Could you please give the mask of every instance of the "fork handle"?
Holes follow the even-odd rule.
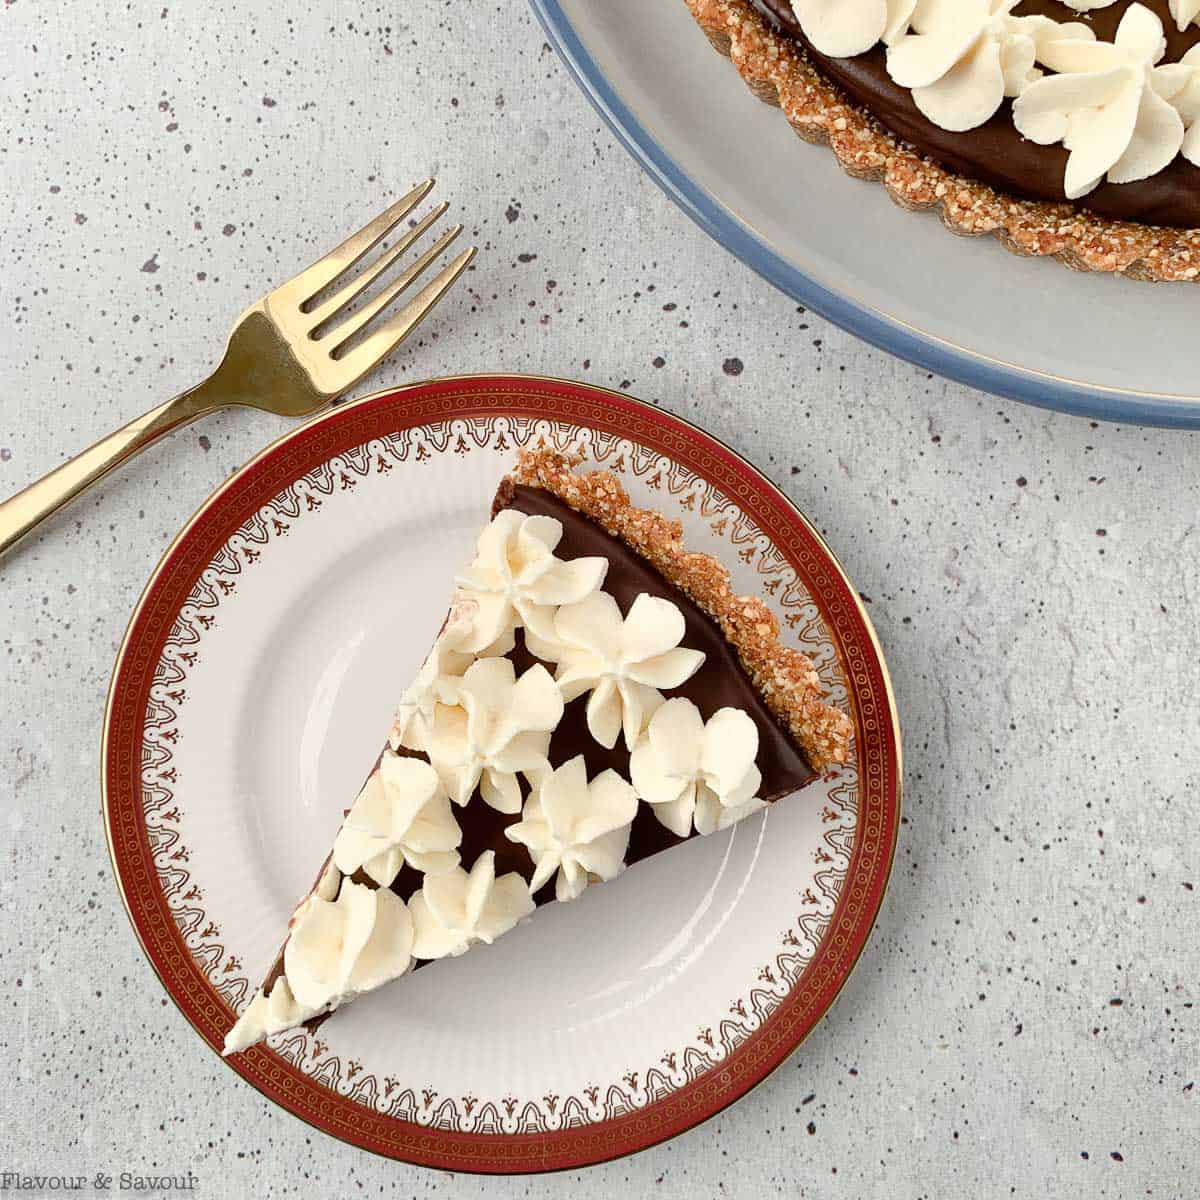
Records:
[[[123,463],[173,430],[222,406],[207,394],[207,381],[128,423],[7,500],[0,502],[0,557],[46,519]]]

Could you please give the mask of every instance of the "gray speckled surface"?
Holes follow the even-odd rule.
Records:
[[[376,6],[341,0],[286,5],[5,1],[0,11],[0,188],[6,225],[0,240],[0,495],[14,490],[92,439],[201,376],[238,310],[420,176],[433,172],[482,245],[471,290],[452,300],[370,386],[453,371],[503,369],[569,375],[633,391],[700,422],[765,468],[823,529],[865,595],[891,663],[907,736],[907,816],[890,896],[866,958],[832,1013],[787,1067],[717,1121],[637,1158],[562,1179],[498,1181],[448,1177],[377,1160],[311,1131],[234,1078],[203,1046],[163,994],[133,939],[110,875],[98,809],[98,746],[107,676],[131,606],[164,545],[210,489],[284,427],[278,419],[239,411],[182,432],[91,494],[0,567],[0,792],[3,796],[0,970],[7,1015],[0,1027],[2,1171],[193,1170],[203,1195],[760,1195],[825,1197],[1194,1196],[1197,1162],[1198,792],[1200,485],[1194,435],[1094,425],[973,394],[873,352],[771,290],[689,224],[631,164],[571,85],[520,0]]]

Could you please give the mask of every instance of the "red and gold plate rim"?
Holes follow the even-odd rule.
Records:
[[[157,879],[141,799],[141,741],[154,670],[174,619],[203,569],[241,524],[289,483],[332,457],[388,433],[450,419],[505,416],[562,420],[628,438],[670,457],[721,489],[767,534],[809,590],[833,638],[845,671],[859,762],[860,808],[849,869],[826,933],[802,978],[763,1025],[716,1067],[663,1098],[625,1115],[580,1127],[528,1134],[477,1134],[428,1127],[371,1111],[325,1087],[264,1045],[225,1061],[272,1100],[326,1133],[371,1151],[416,1164],[460,1171],[515,1173],[575,1168],[634,1153],[685,1131],[732,1104],[781,1064],[814,1028],[844,985],[869,937],[889,879],[899,825],[902,763],[899,724],[883,654],[858,594],[824,540],[786,496],[745,459],[694,425],[626,395],[575,382],[531,376],[482,375],[439,379],[377,393],[328,412],[287,433],[227,480],[199,509],[161,557],[137,604],[115,663],[106,712],[102,748],[102,808],[116,880],[135,932],[170,996],[212,1049],[218,1052],[233,1016],[185,945]]]

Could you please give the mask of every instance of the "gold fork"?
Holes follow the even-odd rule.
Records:
[[[378,244],[418,205],[434,186],[432,178],[420,184],[326,256],[258,301],[241,315],[232,332],[222,361],[207,380],[117,430],[0,505],[0,556],[44,520],[125,461],[176,428],[224,407],[247,406],[289,417],[309,416],[347,391],[410,334],[449,289],[476,255],[475,246],[462,251],[406,304],[371,331],[363,332],[438,258],[462,231],[462,225],[452,226],[394,280],[352,314],[345,309],[425,234],[449,206],[443,202],[410,228],[372,264],[325,298],[324,293]]]

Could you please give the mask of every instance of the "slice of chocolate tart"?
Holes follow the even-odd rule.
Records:
[[[541,448],[521,454],[516,469],[502,482],[473,559],[458,578],[445,624],[419,674],[403,696],[386,746],[351,806],[314,887],[294,911],[282,949],[262,985],[226,1037],[225,1053],[242,1051],[270,1034],[319,1020],[354,997],[434,961],[495,940],[544,903],[575,899],[590,885],[614,879],[627,867],[695,836],[711,834],[796,791],[847,759],[851,726],[847,715],[823,701],[817,674],[806,657],[778,641],[778,622],[761,598],[734,595],[728,573],[714,558],[684,550],[679,522],[633,506],[617,478],[608,472],[577,473],[578,461]]]

